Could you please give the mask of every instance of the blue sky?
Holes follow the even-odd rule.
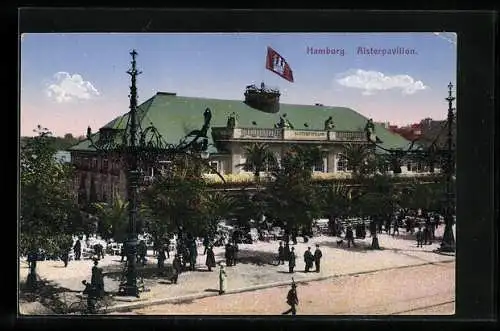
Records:
[[[245,85],[263,82],[271,86],[279,87],[282,93],[281,103],[308,104],[320,103],[333,106],[347,106],[377,121],[387,121],[400,125],[416,122],[426,117],[444,119],[447,108],[446,98],[448,82],[456,83],[456,36],[452,33],[429,33],[374,33],[356,34],[352,33],[290,34],[267,33],[223,34],[111,34],[23,34],[21,38],[21,135],[32,135],[32,129],[38,124],[48,127],[58,136],[67,133],[84,134],[88,125],[96,129],[128,110],[130,77],[125,73],[130,67],[130,51],[135,48],[138,53],[138,67],[143,72],[138,79],[139,102],[145,101],[158,91],[171,92],[186,96],[242,100]],[[265,69],[265,58],[268,45],[285,58],[293,71],[294,84]],[[413,54],[405,55],[366,55],[358,52],[359,47],[391,50],[396,48]],[[336,49],[338,53],[333,55],[307,53],[308,46],[315,49]]]

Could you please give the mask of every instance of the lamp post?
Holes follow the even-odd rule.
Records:
[[[192,151],[205,152],[208,145],[207,132],[210,126],[211,112],[209,108],[205,108],[203,127],[199,130],[194,130],[184,137],[178,145],[169,144],[164,141],[162,136],[153,125],[142,128],[138,120],[137,107],[137,89],[136,85],[137,77],[141,72],[136,69],[136,57],[138,53],[134,50],[129,54],[132,56],[131,67],[127,72],[131,77],[130,96],[129,94],[130,103],[127,123],[125,129],[101,129],[97,141],[94,141],[95,136],[88,127],[87,138],[90,142],[90,146],[94,148],[97,152],[107,154],[112,153],[121,156],[125,162],[127,173],[126,180],[128,207],[128,231],[125,246],[127,261],[124,280],[119,286],[119,295],[139,297],[139,290],[137,284],[137,278],[136,257],[138,240],[137,227],[138,192],[141,173],[140,165],[146,163],[155,163],[166,156],[180,154],[186,155],[197,162],[205,162],[205,160],[193,154]]]
[[[444,100],[447,100],[449,105],[447,119],[447,144],[445,166],[446,195],[445,218],[445,228],[441,244],[440,251],[445,252],[455,252],[455,240],[453,232],[454,214],[454,210],[452,184],[454,170],[453,145],[452,141],[453,135],[452,127],[454,116],[453,112],[454,110],[452,104],[455,99],[452,95],[453,84],[450,82],[448,86],[448,97]]]
[[[129,128],[130,134],[129,145],[129,153],[126,154],[128,168],[127,175],[127,186],[128,208],[129,223],[127,240],[125,243],[125,251],[127,258],[127,265],[125,273],[126,282],[120,285],[119,293],[128,296],[139,296],[139,291],[137,285],[136,262],[137,244],[138,240],[137,231],[137,202],[139,182],[139,178],[137,142],[137,94],[136,81],[137,77],[140,73],[136,67],[136,59],[137,53],[134,49],[131,53],[132,59],[132,68],[126,72],[131,76],[130,97],[130,110],[129,114],[130,124]]]
[[[452,184],[454,172],[453,141],[453,131],[454,109],[451,103],[456,99],[452,94],[453,84],[450,82],[448,86],[448,97],[444,99],[448,101],[448,111],[446,123],[447,133],[447,144],[446,149],[437,149],[435,145],[439,134],[431,145],[425,149],[420,149],[413,150],[414,144],[416,140],[412,141],[410,147],[406,150],[389,149],[382,147],[374,137],[373,133],[374,127],[370,119],[365,127],[367,139],[370,143],[376,147],[389,153],[392,163],[393,173],[401,173],[400,164],[400,159],[405,156],[418,157],[419,159],[426,158],[431,168],[430,170],[432,173],[436,155],[445,156],[444,165],[444,171],[446,187],[445,190],[445,228],[441,245],[439,251],[444,252],[455,252],[455,241],[453,232],[454,218],[454,202],[453,204],[454,194],[452,188]]]

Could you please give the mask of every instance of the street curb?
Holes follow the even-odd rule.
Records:
[[[107,308],[107,313],[124,311],[128,311],[134,309],[138,309],[150,306],[172,303],[177,303],[210,297],[217,296],[220,294],[214,292],[199,292],[197,293],[174,297],[150,300],[138,302],[115,305]],[[450,263],[455,261],[454,259],[452,260],[420,263],[416,264],[393,267],[388,268],[374,269],[365,271],[342,274],[326,275],[307,279],[295,280],[294,282],[298,284],[324,280],[334,278],[359,275],[374,273],[382,271],[393,270],[430,265],[440,263]],[[292,281],[283,281],[279,282],[271,283],[230,290],[226,290],[225,295],[234,294],[259,290],[269,288],[290,285]]]

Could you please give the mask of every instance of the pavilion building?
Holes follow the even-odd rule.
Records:
[[[313,167],[315,172],[333,173],[349,171],[346,161],[342,156],[343,146],[348,143],[368,144],[364,128],[368,119],[350,108],[326,106],[321,104],[310,105],[280,104],[278,114],[255,109],[238,100],[225,100],[178,96],[174,93],[160,92],[138,106],[138,119],[140,126],[144,128],[153,125],[168,143],[176,143],[192,130],[200,128],[203,123],[203,111],[208,107],[212,111],[211,127],[207,135],[209,139],[209,163],[222,174],[237,174],[243,172],[241,165],[245,163],[244,147],[255,142],[265,142],[279,161],[288,147],[295,145],[311,145],[320,147],[324,154],[323,160]],[[72,162],[79,171],[74,186],[85,194],[89,200],[109,201],[114,194],[124,195],[126,178],[120,161],[99,153],[92,147],[88,138],[69,148]],[[381,146],[388,149],[399,148],[404,149],[408,147],[409,141],[379,124],[375,123],[376,136],[382,141]],[[111,121],[94,134],[97,137],[124,130],[126,126],[128,115],[126,114]],[[144,169],[148,179],[153,177],[158,169],[151,167]],[[408,172],[404,165],[401,171]]]

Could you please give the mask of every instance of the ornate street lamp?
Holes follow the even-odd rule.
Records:
[[[138,53],[134,50],[130,53],[132,57],[131,68],[127,72],[131,77],[130,96],[130,111],[123,117],[128,120],[125,129],[117,129],[101,128],[97,141],[89,126],[87,133],[87,138],[98,153],[117,155],[123,159],[127,167],[127,190],[129,223],[127,240],[124,244],[127,258],[127,266],[125,270],[125,281],[120,284],[119,291],[120,295],[140,297],[137,285],[136,255],[138,242],[137,225],[138,191],[141,173],[140,164],[154,164],[163,158],[179,154],[187,155],[198,162],[207,163],[199,155],[207,149],[208,143],[207,132],[209,128],[212,114],[208,107],[204,112],[204,123],[202,128],[191,132],[177,145],[166,143],[156,128],[152,125],[146,128],[141,128],[138,118],[137,105],[137,94],[136,79],[140,73],[136,67],[136,57]]]
[[[425,149],[413,149],[415,143],[418,139],[411,142],[410,146],[407,150],[395,149],[387,149],[379,145],[380,142],[374,133],[374,124],[370,119],[365,127],[366,134],[368,141],[376,147],[388,152],[391,160],[394,173],[401,173],[399,159],[405,156],[416,157],[420,160],[426,159],[431,167],[431,172],[433,172],[433,167],[437,156],[445,157],[444,162],[444,171],[446,187],[445,196],[445,228],[440,249],[441,252],[455,252],[455,241],[453,232],[454,216],[454,202],[453,204],[454,194],[452,188],[452,184],[454,172],[453,141],[453,130],[454,110],[452,103],[456,98],[452,96],[453,83],[449,82],[448,89],[449,96],[444,99],[448,101],[448,110],[446,123],[447,133],[447,144],[446,149],[438,149],[436,146],[438,135],[431,145]]]
[[[452,190],[452,182],[453,178],[455,161],[452,153],[453,151],[452,140],[453,136],[452,127],[454,116],[454,110],[452,103],[456,98],[452,96],[453,84],[450,82],[448,86],[449,94],[445,100],[447,100],[449,105],[447,119],[447,124],[448,132],[447,139],[446,162],[445,172],[446,178],[446,195],[445,228],[440,250],[444,252],[455,252],[455,240],[453,232],[454,216],[454,205],[453,200],[454,194]]]

